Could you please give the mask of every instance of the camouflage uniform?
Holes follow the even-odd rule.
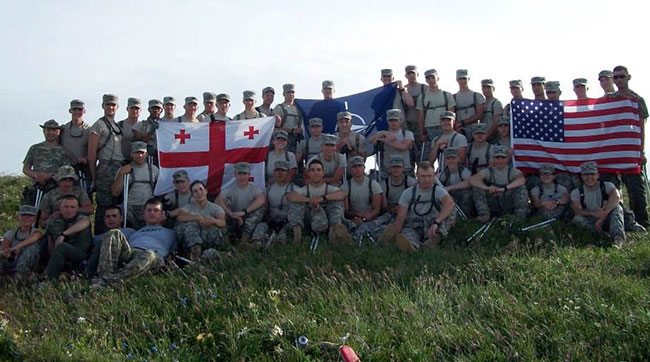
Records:
[[[33,171],[38,172],[43,172],[55,174],[62,165],[72,165],[76,163],[62,146],[58,144],[52,146],[48,146],[46,141],[39,143],[31,146],[28,151],[24,159],[23,164],[30,164]],[[51,178],[43,184],[39,184],[34,180],[35,185],[31,188],[26,188],[23,194],[25,204],[30,204],[34,205],[36,200],[36,188],[43,190],[44,192],[48,192],[56,187],[56,182]]]
[[[40,254],[40,246],[38,242],[36,242],[26,247],[22,248],[18,257],[13,260],[10,260],[4,257],[0,257],[0,275],[11,273],[13,272],[18,273],[26,273],[35,269],[38,265]],[[23,240],[30,236],[36,229],[31,229],[29,233],[23,234],[18,227],[17,229],[7,231],[4,236],[5,239],[11,239],[10,247],[14,247]]]
[[[448,191],[448,192],[452,197],[454,201],[461,209],[465,215],[470,215],[473,210],[474,205],[471,186],[470,188]],[[446,167],[438,176],[438,178],[444,187],[459,183],[470,177],[471,173],[468,169],[459,165],[457,172],[452,172]]]
[[[195,245],[200,245],[205,249],[221,246],[223,242],[223,237],[221,229],[216,226],[204,227],[194,220],[189,222],[177,222],[174,229],[180,245],[183,249],[189,249]],[[219,215],[225,212],[219,205],[209,202],[203,210],[194,203],[190,203],[182,208],[183,211],[193,215],[210,216],[215,218]]]
[[[605,220],[603,224],[603,230],[608,230],[611,236],[620,235],[625,236],[623,217],[623,211],[620,205],[617,205],[610,213]],[[588,229],[592,231],[596,232],[595,226],[596,218],[592,216],[575,215],[573,219],[572,218],[572,223]]]
[[[163,266],[164,261],[154,250],[133,248],[130,245],[125,235],[119,229],[115,229],[108,232],[103,238],[101,242],[101,248],[99,262],[97,269],[97,274],[106,280],[114,281],[142,275],[149,271],[154,271]],[[125,266],[120,268],[121,264]]]
[[[46,212],[50,215],[59,210],[58,206],[59,204],[59,198],[63,195],[58,187],[46,193],[43,197],[40,204],[40,210]],[[73,186],[70,191],[65,193],[65,195],[72,195],[76,196],[79,200],[80,205],[89,200],[88,195],[85,191],[76,186]]]
[[[564,186],[556,183],[549,189],[544,188],[544,185],[536,186],[531,190],[531,195],[535,195],[542,201],[556,201],[560,199],[567,190]],[[567,210],[567,205],[558,205],[552,211],[544,207],[541,207],[537,209],[538,214],[545,219],[558,218],[562,216]]]
[[[50,278],[54,279],[63,271],[66,263],[71,263],[73,267],[80,265],[86,258],[89,251],[92,245],[92,238],[90,228],[87,228],[77,233],[68,236],[63,243],[55,248],[50,258],[46,268],[46,273]],[[51,236],[53,241],[65,230],[72,225],[81,220],[89,217],[82,215],[78,215],[70,220],[66,220],[61,217],[49,219],[46,228],[46,236]],[[43,239],[47,243],[47,237]]]
[[[583,209],[590,211],[600,209],[606,202],[606,197],[603,193],[607,194],[616,188],[614,184],[608,182],[604,182],[599,180],[596,188],[591,190],[585,187],[581,191],[578,187],[571,192],[571,202],[580,202]],[[612,237],[619,235],[625,237],[623,211],[620,202],[610,213],[605,220],[603,226],[603,230],[608,230]],[[591,216],[575,215],[571,222],[596,232],[595,223],[597,219]],[[593,170],[597,170],[594,163]],[[587,172],[591,172],[592,170],[588,170]]]
[[[330,225],[342,223],[344,218],[344,205],[343,201],[330,201],[321,205],[317,210],[313,210],[309,204],[305,203],[291,203],[289,208],[288,217],[289,226],[292,228],[296,226],[305,227],[305,220],[308,224],[314,233],[326,233]],[[310,184],[297,190],[298,193],[306,197],[322,196],[332,192],[340,190],[338,187],[325,184],[324,192],[316,192]]]
[[[296,104],[292,105],[289,105],[283,102],[274,107],[273,114],[279,116],[281,119],[280,127],[289,131],[291,131],[299,127],[303,124],[303,116],[301,111]],[[297,145],[304,137],[301,135],[297,135],[292,132],[289,132],[289,136],[287,150],[295,153]],[[295,91],[295,84],[283,84],[283,93]]]
[[[525,186],[519,186],[519,187],[495,194],[491,194],[476,187],[473,188],[473,197],[478,216],[502,215],[512,213],[519,218],[525,218],[528,213],[528,194]],[[493,172],[497,172],[497,168],[489,167],[479,172],[488,176],[484,181],[487,186],[505,187],[507,184],[498,184],[494,178],[490,176]],[[510,166],[506,166],[508,174],[508,180],[512,183],[511,175],[517,170]]]
[[[442,198],[448,194],[443,188],[434,185],[435,190],[423,192],[417,184],[405,190],[400,198],[399,205],[408,209],[403,227],[400,233],[406,237],[410,243],[417,248],[420,247],[428,231],[436,217],[438,216]],[[455,208],[450,215],[439,224],[437,231],[442,237],[446,237],[456,221],[456,213]],[[420,202],[421,198],[413,198],[414,192],[424,195],[426,199]],[[429,196],[432,192],[433,199]]]

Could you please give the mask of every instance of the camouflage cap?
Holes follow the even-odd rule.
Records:
[[[391,156],[389,160],[389,167],[404,167],[404,158],[400,156]]]
[[[163,105],[161,101],[157,99],[152,99],[148,101],[148,108],[157,107],[163,108],[162,107]]]
[[[243,100],[255,100],[256,94],[254,91],[249,90],[245,90],[244,92],[243,90]]]
[[[131,152],[147,152],[147,143],[140,141],[134,141],[131,145]]]
[[[386,114],[387,114],[387,119],[390,120],[400,120],[402,112],[400,109],[389,109]]]
[[[235,173],[250,173],[250,164],[247,162],[239,162],[234,165]]]
[[[444,149],[443,154],[445,158],[450,157],[457,157],[458,155],[458,149],[453,147],[448,147]]]
[[[289,170],[290,168],[290,164],[288,161],[284,160],[279,160],[274,163],[274,170]]]
[[[348,161],[349,167],[361,165],[365,165],[365,161],[363,157],[359,156],[353,156],[355,157],[351,157]]]
[[[558,81],[548,81],[547,83],[546,81],[545,89],[547,93],[552,92],[560,93],[560,82]]]
[[[127,108],[133,108],[131,107],[141,108],[141,101],[140,99],[131,97],[132,98],[128,98],[127,103]]]
[[[288,134],[286,131],[282,130],[278,130],[273,134],[273,138],[275,139],[278,138],[282,138],[286,140],[288,140]]]
[[[174,97],[170,96],[167,96],[163,98],[163,101],[164,105],[171,104],[172,104],[176,105],[176,101]]]
[[[37,208],[32,205],[21,205],[19,208],[19,215],[25,215],[36,216],[37,214]]]
[[[64,166],[59,167],[56,174],[53,177],[54,180],[58,182],[59,181],[67,178],[72,179],[76,181],[78,177],[75,170],[72,166],[68,165],[64,165]]]
[[[333,89],[335,86],[334,82],[331,80],[324,80],[322,83],[322,89],[327,89],[325,88]]]
[[[489,86],[494,87],[494,83],[492,79],[485,79],[481,80],[481,85],[484,86]]]
[[[493,149],[493,157],[507,157],[508,153],[508,148],[505,146],[499,145],[495,145]]]
[[[417,66],[413,65],[408,65],[406,66],[405,67],[405,73],[408,73],[413,72],[417,74],[418,73]]]
[[[573,85],[574,87],[582,85],[585,86],[589,85],[588,84],[588,80],[585,78],[577,78],[573,80]]]
[[[392,69],[382,69],[381,72],[381,76],[393,76],[393,72]]]
[[[273,93],[274,95],[275,93],[275,91],[273,87],[269,86],[268,86],[264,88],[263,87],[262,94],[263,95],[264,95],[269,92]]]
[[[523,82],[520,80],[513,80],[509,81],[509,86],[510,88],[517,87],[523,89]]]
[[[323,137],[322,144],[327,145],[336,145],[337,141],[338,143],[338,139],[335,135],[327,134],[323,134]]]
[[[342,111],[344,112],[339,112],[337,115],[337,121],[342,119],[346,119],[350,120],[352,119],[352,115],[351,113],[347,111]]]
[[[539,168],[539,174],[553,174],[555,170],[555,166],[552,164],[541,164]]]
[[[118,102],[118,96],[117,96],[113,94],[104,94],[102,97],[102,104],[117,104]]]
[[[473,134],[478,133],[487,133],[488,128],[486,123],[480,123],[476,124],[474,129]]]
[[[440,120],[447,119],[449,119],[454,120],[456,117],[455,113],[451,111],[442,111],[440,115]]]
[[[189,178],[188,174],[186,170],[178,170],[174,172],[172,176],[173,181],[182,180],[189,180]]]
[[[458,69],[456,72],[456,79],[468,78],[469,77],[467,69]]]
[[[321,118],[312,118],[308,120],[309,127],[319,126],[321,127],[323,126],[323,122]]]
[[[593,174],[598,173],[598,166],[596,162],[592,161],[587,161],[589,162],[585,162],[580,165],[581,173],[582,174]]]
[[[438,76],[438,73],[436,69],[430,69],[426,71],[425,70],[424,76],[425,74],[425,78],[433,76]]]
[[[497,124],[497,126],[503,124],[510,124],[510,120],[509,117],[505,116],[501,116],[498,121]]]
[[[296,92],[295,91],[295,85],[293,84],[288,83],[283,85],[283,93],[289,92],[292,91]]]
[[[193,96],[189,96],[185,98],[185,105],[187,105],[191,103],[197,104],[198,105],[199,103],[198,98]]]
[[[599,72],[598,77],[599,81],[602,77],[610,78],[613,78],[613,72],[609,70],[603,70]]]
[[[82,100],[78,99],[73,99],[70,103],[70,109],[83,109],[85,108],[85,104]]]
[[[535,76],[531,78],[531,84],[542,84],[546,83],[546,81],[545,77],[537,76]]]
[[[230,96],[228,94],[222,93],[216,96],[217,101],[222,101],[224,100],[230,102],[231,100]]]
[[[216,102],[217,98],[216,94],[212,92],[204,92],[203,95],[203,102]]]
[[[43,129],[60,129],[61,127],[57,121],[53,119],[51,119],[47,121],[42,125],[38,125]]]

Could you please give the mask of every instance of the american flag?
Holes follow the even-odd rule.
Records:
[[[511,125],[512,143],[514,150],[515,166],[524,172],[533,173],[537,171],[542,163],[554,164],[556,169],[576,173],[580,171],[580,164],[587,161],[597,161],[601,173],[640,173],[639,161],[641,154],[641,130],[639,118],[638,102],[627,98],[610,97],[606,98],[565,101],[543,101],[523,99],[513,99],[511,103]]]

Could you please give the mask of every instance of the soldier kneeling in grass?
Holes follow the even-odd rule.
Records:
[[[598,167],[595,162],[592,161],[581,164],[581,174],[582,184],[571,192],[571,206],[575,214],[572,222],[576,224],[602,234],[607,230],[612,238],[614,246],[619,247],[623,246],[626,237],[625,235],[623,219],[623,211],[620,205],[620,195],[617,189],[613,183],[601,181],[599,178]]]
[[[36,269],[38,265],[40,251],[40,247],[38,242],[42,235],[41,231],[33,226],[36,219],[37,211],[35,207],[30,205],[23,205],[19,207],[18,217],[19,227],[13,230],[10,230],[5,233],[0,246],[0,275],[15,273],[22,274],[26,274]]]
[[[399,200],[399,210],[395,222],[386,227],[380,241],[386,243],[395,239],[399,248],[406,252],[414,252],[421,247],[430,247],[439,244],[442,238],[447,236],[456,219],[455,204],[452,198],[446,190],[435,183],[435,176],[433,166],[428,162],[423,162],[418,165],[416,175],[418,183],[404,191]]]

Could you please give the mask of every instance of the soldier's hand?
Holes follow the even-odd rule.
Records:
[[[388,142],[396,141],[397,139],[396,135],[391,133],[386,133],[384,137],[385,141]]]
[[[401,80],[397,80],[396,83],[398,90],[402,91],[401,90],[403,89],[403,84]]]
[[[79,157],[76,159],[77,163],[82,164],[86,164],[88,163],[87,158],[81,157]]]
[[[22,250],[22,247],[18,246],[13,247],[9,249],[10,256],[12,256],[15,258],[17,258],[20,254]]]
[[[36,172],[34,176],[35,180],[42,183],[42,182],[47,181],[50,177],[51,179],[51,175],[50,173],[42,172]]]
[[[62,235],[61,235],[56,238],[54,245],[55,248],[62,244],[65,240],[64,236]]]
[[[122,176],[126,174],[131,172],[132,171],[132,167],[131,164],[128,164],[121,167],[120,171],[119,171]]]
[[[421,142],[427,142],[428,140],[427,136],[424,134],[424,130],[418,137],[418,140]]]
[[[322,199],[321,197],[313,197],[309,199],[309,203],[312,207],[314,210],[318,210],[320,206],[320,201],[321,203]]]
[[[603,207],[602,209],[595,210],[592,215],[598,219],[606,219],[608,214]]]
[[[595,223],[595,227],[596,231],[600,233],[603,232],[602,226],[604,221],[604,219],[598,219]]]
[[[280,128],[282,122],[282,118],[278,115],[275,115],[275,126],[276,128]]]
[[[428,235],[433,236],[434,236],[436,232],[438,229],[438,224],[432,224],[429,229],[428,231]]]

